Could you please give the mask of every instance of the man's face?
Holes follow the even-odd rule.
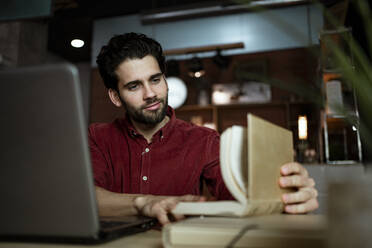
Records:
[[[155,125],[161,122],[165,117],[168,104],[168,88],[163,74],[156,60],[153,56],[148,55],[141,59],[131,59],[125,61],[119,65],[116,71],[119,80],[118,85],[119,96],[122,104],[126,110],[131,119],[136,122],[148,125]]]

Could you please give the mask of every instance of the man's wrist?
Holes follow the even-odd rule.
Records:
[[[142,215],[143,213],[142,211],[145,205],[146,201],[146,197],[144,196],[138,196],[134,198],[133,199],[133,205],[135,209],[136,210],[138,215]]]

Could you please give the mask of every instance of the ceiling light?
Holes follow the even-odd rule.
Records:
[[[71,46],[76,48],[80,48],[84,46],[84,41],[80,39],[73,39],[71,42]]]
[[[201,71],[194,72],[193,77],[199,78],[205,74],[205,71],[203,70],[199,70]]]
[[[194,57],[188,61],[188,73],[190,77],[193,77],[198,78],[202,77],[205,73],[203,66],[202,60],[196,56]]]

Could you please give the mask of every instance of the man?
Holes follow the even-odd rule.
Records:
[[[92,124],[89,129],[90,146],[100,215],[106,216],[134,215],[139,214],[157,218],[162,225],[170,222],[170,211],[181,201],[203,201],[207,200],[201,193],[202,180],[205,181],[211,194],[217,199],[233,199],[223,183],[219,166],[219,135],[214,130],[196,126],[175,118],[174,110],[167,105],[168,87],[165,78],[165,60],[160,43],[142,34],[129,33],[115,36],[102,48],[97,60],[98,67],[112,103],[118,107],[124,107],[127,117],[108,124]],[[284,194],[285,211],[289,213],[305,213],[316,209],[318,205],[314,180],[308,177],[307,171],[298,163],[292,163],[281,166],[281,176],[279,183],[281,187],[295,187],[299,189],[294,193]],[[171,216],[177,220],[184,216]]]

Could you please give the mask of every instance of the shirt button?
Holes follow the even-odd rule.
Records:
[[[143,176],[142,179],[145,181],[147,181],[148,177],[147,179],[147,176]]]
[[[149,148],[145,148],[145,151],[146,153],[149,152],[150,149]]]

